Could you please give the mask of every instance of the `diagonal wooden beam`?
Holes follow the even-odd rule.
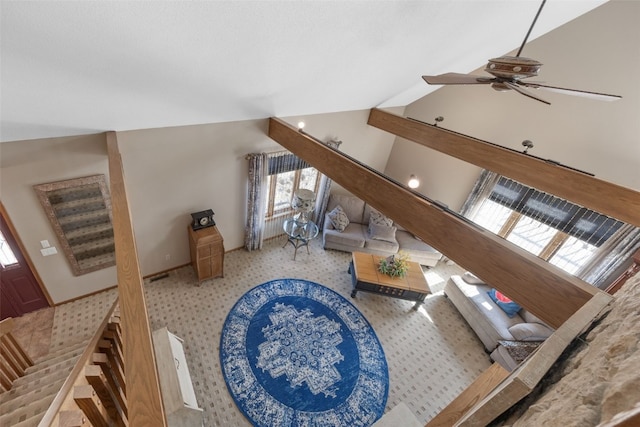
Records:
[[[309,163],[352,193],[400,223],[403,227],[418,236],[464,268],[472,271],[484,280],[511,297],[534,314],[554,327],[558,327],[594,295],[600,291],[489,232],[467,221],[445,208],[425,199],[354,160],[310,137],[280,119],[271,118],[269,122],[269,137]]]
[[[368,124],[429,148],[433,149],[513,179],[527,185],[568,200],[633,225],[640,227],[640,192],[599,179],[571,168],[563,167],[556,162],[544,160],[461,134],[400,116],[378,109],[371,109]]]

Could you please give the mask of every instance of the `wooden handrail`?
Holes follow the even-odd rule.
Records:
[[[115,241],[119,299],[119,319],[113,318],[116,302],[76,364],[40,423],[39,427],[57,426],[69,420],[88,419],[92,425],[141,426],[152,426],[165,427],[167,423],[164,411],[143,287],[124,181],[123,169],[115,132],[107,132],[106,137],[109,165],[113,224]]]
[[[125,375],[127,382],[128,420],[131,426],[166,426],[166,418],[164,412],[147,309],[144,295],[143,280],[140,271],[134,234],[127,198],[123,167],[118,145],[116,132],[107,132],[106,136],[109,161],[109,169],[113,220],[115,240],[117,274],[123,337]]]
[[[448,427],[452,426],[471,408],[478,402],[483,399],[501,383],[505,379],[511,374],[498,363],[494,363],[479,376],[461,393],[433,418],[424,427]]]
[[[104,319],[89,342],[87,346],[81,355],[50,406],[37,427],[48,427],[54,425],[59,414],[64,404],[68,404],[72,399],[72,391],[84,369],[90,362],[98,343],[102,338],[104,332],[118,304],[117,297]]]

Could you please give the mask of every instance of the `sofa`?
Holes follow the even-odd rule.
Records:
[[[331,194],[329,198],[325,216],[322,234],[324,248],[348,252],[356,252],[372,253],[382,255],[393,255],[401,251],[407,254],[410,261],[416,262],[422,265],[432,267],[442,258],[442,254],[400,226],[391,219],[386,217],[359,198],[349,195]],[[342,222],[336,219],[336,211],[343,211]]]
[[[492,287],[482,281],[471,273],[467,272],[462,275],[452,275],[445,285],[444,292],[482,342],[491,359],[501,364],[505,369],[512,370],[519,364],[520,360],[514,359],[512,346],[521,343],[520,347],[531,346],[535,343],[541,343],[555,331],[535,316],[524,309],[516,306],[511,317],[491,298],[490,294]]]

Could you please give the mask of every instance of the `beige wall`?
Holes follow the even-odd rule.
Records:
[[[63,253],[56,236],[33,189],[33,185],[98,174],[104,174],[108,177],[108,164],[104,134],[27,141],[9,142],[0,144],[0,196],[10,218],[16,229],[28,255],[32,260],[54,303],[60,302],[116,285],[116,268],[112,267],[77,277],[73,276],[70,266]],[[59,250],[57,254],[45,257],[40,252],[40,240],[47,240]]]
[[[618,94],[624,97],[619,101],[605,102],[542,91],[535,92],[553,104],[548,106],[512,92],[499,93],[486,86],[451,86],[445,87],[406,107],[405,116],[432,123],[437,115],[445,118],[442,127],[521,151],[521,142],[526,139],[532,140],[536,146],[529,153],[593,173],[599,178],[635,189],[640,189],[640,82],[635,76],[640,75],[640,56],[638,52],[640,3],[614,0],[546,35],[529,43],[523,51],[523,56],[535,58],[544,64],[537,80],[559,86]],[[393,149],[385,173],[404,181],[412,173],[419,175],[423,182],[419,190],[428,196],[446,203],[455,211],[460,208],[478,175],[479,168],[404,140],[398,140]]]
[[[275,151],[283,148],[267,136],[268,120],[258,120],[205,125],[122,132],[117,134],[123,159],[128,194],[142,271],[145,276],[189,262],[187,226],[190,222],[190,213],[209,208],[213,209],[217,225],[224,239],[226,251],[243,247],[246,215],[247,181],[248,169],[245,157],[247,153]],[[367,126],[368,111],[350,112],[297,117],[286,119],[295,125],[300,119],[306,122],[306,132],[320,139],[337,138],[343,141],[341,150],[380,170],[384,169],[393,141],[393,136]]]
[[[120,132],[118,138],[124,166],[125,178],[142,274],[149,275],[190,262],[187,228],[191,218],[190,213],[209,208],[214,210],[217,224],[225,240],[226,250],[243,247],[247,188],[247,162],[244,157],[250,152],[275,151],[282,148],[267,136],[268,120],[249,121]],[[1,164],[1,199],[55,304],[112,286],[117,283],[114,267],[74,278],[62,253],[44,258],[40,253],[40,241],[45,239],[60,247],[31,186],[37,184],[101,173],[109,174],[104,134],[84,136],[0,143]],[[342,150],[379,170],[383,170],[392,147],[394,136],[367,126],[368,110],[296,117],[287,119],[293,124],[303,119],[307,124],[306,131],[319,139],[338,138],[343,141]]]

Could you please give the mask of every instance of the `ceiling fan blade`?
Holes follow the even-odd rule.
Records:
[[[487,84],[492,82],[496,79],[467,74],[455,73],[446,73],[441,75],[431,76],[422,76],[427,83],[431,85],[448,85],[463,84],[461,85],[470,84]]]
[[[551,103],[543,99],[536,96],[530,92],[519,86],[518,83],[513,83],[509,81],[504,81],[503,84],[511,89],[512,89],[523,95],[533,99],[539,101],[548,105],[551,105]]]
[[[580,96],[592,99],[606,101],[612,101],[617,100],[622,98],[621,96],[589,91],[565,88],[551,86],[535,82],[524,82],[522,81],[518,83],[529,88],[538,89],[542,89],[554,92],[576,96]]]

